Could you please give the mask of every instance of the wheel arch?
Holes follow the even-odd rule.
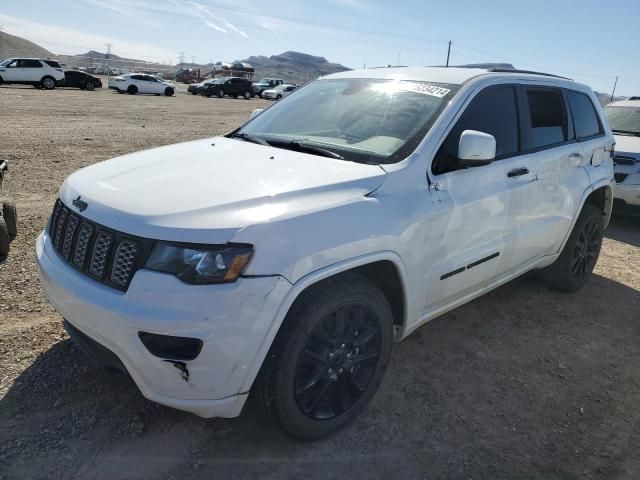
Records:
[[[364,275],[378,285],[387,297],[392,310],[395,334],[395,338],[402,338],[406,327],[408,299],[407,294],[407,274],[406,269],[399,255],[391,251],[382,251],[357,257],[337,263],[309,273],[295,282],[280,306],[264,339],[251,368],[246,375],[241,392],[249,391],[258,374],[273,343],[288,313],[297,299],[309,289],[316,286],[332,277],[350,272],[356,272]]]

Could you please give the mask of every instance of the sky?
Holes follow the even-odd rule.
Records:
[[[125,57],[175,64],[183,51],[185,61],[202,63],[240,60],[252,55],[272,55],[292,50],[326,57],[330,61],[356,68],[399,64],[416,66],[441,65],[446,61],[448,41],[452,40],[451,65],[481,62],[509,62],[518,68],[544,71],[570,77],[603,92],[611,92],[615,79],[619,75],[616,95],[640,95],[640,0],[538,0],[534,2],[507,0],[458,0],[454,1],[410,0],[315,0],[311,1],[277,0],[67,0],[0,0],[0,30],[26,38],[57,54],[79,54],[90,50],[106,51],[105,43],[111,43],[113,53]]]

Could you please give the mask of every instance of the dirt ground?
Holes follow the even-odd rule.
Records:
[[[571,479],[640,479],[640,219],[615,217],[609,229],[594,276],[581,292],[570,295],[550,291],[530,274],[430,323],[396,346],[384,383],[368,410],[350,428],[327,440],[309,444],[293,441],[264,419],[251,401],[237,420],[203,419],[154,404],[144,399],[129,379],[104,371],[89,362],[64,334],[59,316],[48,306],[40,291],[34,257],[34,241],[48,219],[60,182],[76,169],[118,155],[150,147],[220,134],[241,123],[252,109],[266,104],[261,100],[206,99],[185,94],[184,85],[176,98],[118,95],[105,89],[95,92],[56,89],[52,91],[0,86],[0,157],[10,160],[10,189],[19,206],[20,230],[9,257],[0,267],[0,478],[169,478],[234,478]]]

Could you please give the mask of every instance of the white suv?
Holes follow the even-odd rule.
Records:
[[[640,203],[640,97],[631,97],[631,99],[611,103],[604,108],[605,112],[616,141],[614,164],[616,185],[614,191],[614,197],[620,201],[624,206],[639,207]]]
[[[460,68],[395,68],[352,71],[331,75],[307,84],[227,135],[130,154],[79,170],[64,181],[46,230],[38,237],[36,250],[43,289],[76,341],[106,364],[126,369],[146,398],[205,417],[237,417],[251,390],[286,431],[302,439],[320,438],[343,427],[363,410],[378,388],[388,364],[393,341],[401,340],[426,322],[533,269],[540,269],[549,285],[571,293],[585,284],[595,265],[612,206],[614,140],[591,88],[569,80],[541,74]]]
[[[136,93],[172,96],[175,94],[176,89],[175,85],[156,76],[147,74],[133,73],[109,78],[108,87],[121,93],[138,94]]]
[[[32,58],[10,58],[0,62],[0,84],[4,83],[9,84],[26,84],[44,88],[50,90],[60,85],[64,82],[65,76],[64,71],[57,61]]]

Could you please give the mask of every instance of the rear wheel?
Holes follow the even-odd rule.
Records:
[[[127,89],[127,93],[134,95],[138,93],[138,88],[134,85],[130,85]]]
[[[248,100],[252,98],[252,92],[248,90],[246,91],[245,91],[243,95],[244,99]]]
[[[8,255],[10,246],[9,247],[10,242],[10,238],[6,223],[3,217],[0,217],[0,259],[2,259]]]
[[[2,204],[2,214],[6,225],[10,240],[12,241],[16,237],[17,233],[17,211],[15,203],[7,201]]]
[[[217,93],[218,98],[223,98],[224,96],[225,95],[223,90],[219,90]]]
[[[549,287],[566,292],[575,292],[584,286],[588,280],[596,264],[601,248],[603,236],[603,216],[601,210],[594,206],[586,204],[580,214],[565,246],[557,260],[551,265],[542,271],[543,278]]]
[[[312,287],[294,302],[270,350],[254,389],[266,411],[287,433],[304,440],[314,440],[327,436],[344,427],[362,412],[377,390],[385,372],[390,356],[393,334],[393,321],[390,307],[384,295],[376,285],[361,275],[349,273],[332,278]]]
[[[167,87],[165,90],[165,96],[173,96],[174,94],[175,93],[173,88],[171,87]]]
[[[56,83],[54,78],[49,76],[44,76],[41,81],[41,85],[44,89],[51,90],[55,88],[55,83]]]

